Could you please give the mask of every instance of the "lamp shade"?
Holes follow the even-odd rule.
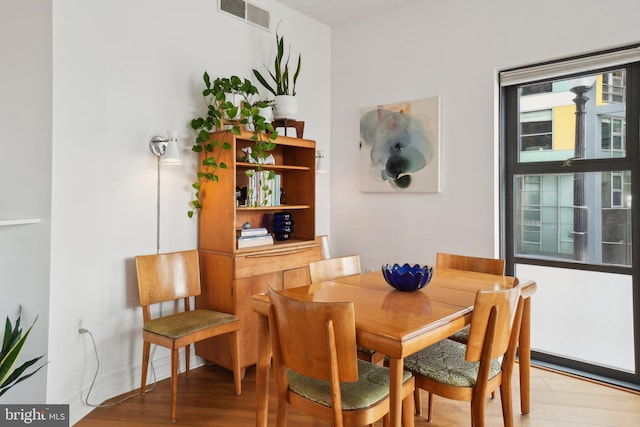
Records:
[[[175,165],[181,165],[182,161],[180,153],[180,148],[179,148],[177,139],[169,139],[164,154],[161,156],[160,161],[162,164]]]

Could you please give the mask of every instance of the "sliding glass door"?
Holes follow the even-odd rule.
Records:
[[[640,381],[637,321],[640,317],[639,282],[640,260],[633,257],[640,247],[639,234],[640,169],[639,146],[640,57],[634,58],[634,49],[570,59],[501,73],[502,217],[502,249],[510,274],[535,279],[539,286],[532,305],[532,346],[534,359],[580,373],[635,387]]]

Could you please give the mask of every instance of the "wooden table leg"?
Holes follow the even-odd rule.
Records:
[[[530,414],[530,366],[531,356],[530,352],[531,318],[531,298],[529,297],[524,299],[523,312],[519,342],[519,348],[518,352],[519,360],[519,365],[521,405],[521,414]]]
[[[256,418],[256,427],[266,427],[268,418],[269,390],[269,370],[271,362],[271,347],[268,316],[258,315],[258,355],[256,367],[256,393],[257,397]]]
[[[404,359],[390,358],[390,427],[401,427],[402,403],[402,387],[403,371]]]

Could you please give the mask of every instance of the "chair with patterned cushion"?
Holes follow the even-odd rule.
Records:
[[[455,254],[441,253],[437,253],[436,263],[436,267],[469,271],[498,275],[504,275],[505,267],[505,260],[501,259],[476,257]],[[450,339],[466,344],[468,340],[469,332],[469,327],[466,328],[451,336]]]
[[[443,340],[406,358],[404,367],[414,373],[416,380],[416,387],[429,392],[428,422],[432,420],[432,402],[434,394],[447,398],[471,402],[471,425],[475,427],[485,427],[484,416],[487,394],[500,387],[504,426],[513,427],[511,382],[519,336],[523,305],[519,285],[510,289],[502,290],[477,291],[472,317],[469,340],[467,345],[448,339]]]
[[[200,270],[197,250],[152,255],[136,256],[136,265],[140,301],[143,311],[143,351],[141,389],[141,394],[145,393],[151,343],[169,348],[171,352],[171,399],[170,408],[172,421],[176,422],[178,358],[178,350],[185,346],[186,372],[187,379],[190,373],[190,344],[223,334],[229,334],[230,339],[235,390],[238,396],[241,392],[241,374],[238,357],[239,347],[238,331],[240,327],[240,321],[236,316],[225,313],[201,309],[190,310],[190,298],[201,294]],[[184,310],[168,315],[151,318],[150,305],[166,302],[184,300]]]
[[[269,321],[272,340],[273,364],[277,397],[277,426],[282,427],[286,426],[289,405],[336,426],[360,426],[371,424],[384,417],[388,422],[389,402],[389,372],[387,368],[357,359],[355,347],[355,325],[354,306],[352,302],[341,302],[329,303],[304,301],[291,298],[269,288],[268,292],[270,300]],[[403,404],[402,417],[404,426],[413,426],[414,417],[413,402],[414,379],[409,372],[404,372],[402,392]]]
[[[309,271],[312,284],[336,279],[336,278],[354,275],[361,273],[360,260],[358,255],[349,255],[340,257],[330,258],[309,262]],[[358,345],[357,347],[358,353],[358,357],[372,363],[381,364],[384,359],[384,355],[375,351]]]

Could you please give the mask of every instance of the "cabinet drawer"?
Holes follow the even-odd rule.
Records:
[[[311,261],[319,260],[321,256],[320,244],[314,242],[304,245],[278,248],[262,251],[258,251],[237,256],[235,260],[234,278],[238,279],[260,275],[268,273],[284,271],[306,266]]]

